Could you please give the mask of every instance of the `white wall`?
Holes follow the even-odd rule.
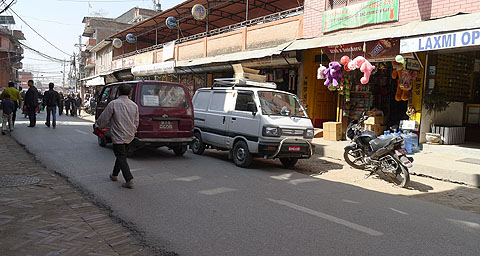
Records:
[[[445,111],[436,113],[434,120],[434,113],[427,113],[426,107],[422,107],[422,113],[420,135],[420,143],[426,143],[425,134],[431,132],[431,124],[441,125],[458,126],[463,126],[464,110],[464,102],[451,102],[449,106]]]

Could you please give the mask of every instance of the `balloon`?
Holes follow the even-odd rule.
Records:
[[[399,63],[402,63],[402,65],[405,65],[405,60],[403,56],[402,55],[398,55],[395,57],[395,61]]]
[[[114,48],[121,48],[123,44],[122,40],[118,38],[114,38],[116,39],[113,39],[112,44]]]
[[[165,21],[166,25],[169,29],[173,29],[177,27],[177,21],[175,17],[172,16],[168,17]]]
[[[340,63],[345,66],[350,62],[350,58],[347,56],[343,56],[341,59]]]
[[[127,34],[126,37],[126,41],[129,43],[135,43],[136,39],[134,35],[132,34]]]

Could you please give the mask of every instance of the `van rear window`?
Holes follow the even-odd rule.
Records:
[[[177,108],[188,108],[188,99],[187,94],[183,87],[177,85],[161,84],[143,84],[141,91],[141,106],[152,107]]]

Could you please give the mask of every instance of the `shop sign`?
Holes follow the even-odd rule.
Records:
[[[420,62],[418,60],[412,59],[407,59],[406,65],[406,69],[410,70],[419,71],[421,68]]]
[[[394,21],[398,21],[399,5],[399,0],[370,0],[372,1],[365,2],[327,11],[323,12],[323,32],[328,32],[345,28],[353,28],[371,24],[376,24]]]
[[[133,67],[135,62],[134,60],[134,56],[130,56],[132,57],[127,57],[122,59],[122,68],[129,68]]]
[[[363,48],[363,42],[361,43],[348,44],[326,47],[325,46],[324,51],[331,61],[339,61],[342,56],[346,55],[352,58],[359,56],[365,56],[369,60],[393,58],[399,53],[399,39],[381,39],[381,40],[365,42],[365,47],[366,51],[364,55]]]
[[[411,38],[401,39],[400,44],[400,53],[421,52],[419,51],[437,50],[453,48],[471,46],[475,46],[480,45],[480,29],[476,29],[472,30],[462,31],[447,33],[439,34],[428,36],[417,37]]]

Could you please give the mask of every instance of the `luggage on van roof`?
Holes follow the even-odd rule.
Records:
[[[276,89],[277,87],[276,83],[270,82],[260,82],[247,79],[243,78],[221,78],[219,79],[214,79],[214,82],[211,88],[213,89],[216,86],[224,86],[233,87],[237,86],[246,87],[260,87],[272,89]]]

